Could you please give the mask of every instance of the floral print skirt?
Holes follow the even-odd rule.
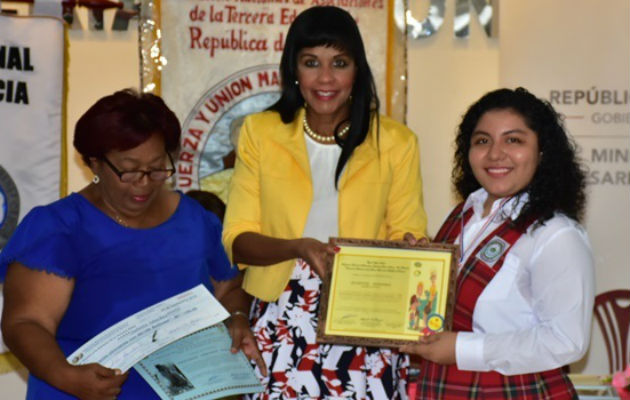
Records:
[[[303,260],[297,260],[291,279],[276,302],[264,302],[256,299],[252,305],[251,318],[252,328],[270,375],[264,378],[256,368],[256,373],[265,388],[265,392],[248,396],[252,399],[406,399],[406,385],[408,357],[390,349],[322,344],[316,342],[317,315],[320,294],[321,280]]]

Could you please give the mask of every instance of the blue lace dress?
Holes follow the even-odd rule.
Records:
[[[28,213],[0,254],[0,279],[5,280],[8,264],[18,262],[30,268],[73,279],[75,284],[70,303],[58,327],[56,339],[64,353],[68,355],[87,341],[111,325],[144,308],[202,283],[212,291],[210,277],[218,281],[232,278],[238,273],[229,263],[220,240],[221,224],[215,216],[201,207],[197,202],[181,194],[178,208],[167,221],[153,228],[137,229],[123,227],[104,214],[80,194],[74,194],[46,206],[36,208]],[[155,399],[159,398],[133,368],[122,388],[119,399]],[[73,398],[31,375],[28,381],[27,399],[69,399]]]

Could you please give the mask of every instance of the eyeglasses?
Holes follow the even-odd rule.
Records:
[[[167,155],[172,167],[168,169],[136,170],[130,171],[119,171],[106,157],[102,157],[103,160],[119,178],[122,183],[132,183],[141,180],[146,175],[153,181],[164,181],[170,177],[175,173],[175,168],[173,160],[170,154],[167,151]]]

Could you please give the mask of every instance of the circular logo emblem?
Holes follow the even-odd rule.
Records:
[[[437,332],[443,328],[444,324],[444,318],[440,315],[436,313],[432,313],[428,315],[427,320],[427,328],[432,332]]]
[[[222,197],[226,192],[234,161],[234,149],[243,120],[246,115],[264,110],[277,101],[280,95],[278,64],[259,65],[236,72],[218,83],[205,92],[192,109],[182,125],[181,151],[177,163],[176,187],[184,191],[200,188],[211,191]]]
[[[0,249],[2,249],[15,229],[16,228],[19,216],[19,196],[17,187],[8,172],[0,165]]]
[[[505,247],[503,242],[499,241],[495,241],[490,243],[484,248],[482,256],[486,259],[491,260],[492,260],[499,256],[499,255],[503,253],[504,247]]]

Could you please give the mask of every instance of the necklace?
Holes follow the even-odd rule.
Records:
[[[122,219],[118,214],[114,214],[114,218],[116,222],[120,225],[124,227],[129,227],[129,225],[123,220]]]
[[[129,226],[119,215],[113,207],[104,199],[103,200],[103,201],[113,214],[113,217],[116,222],[120,225],[124,227],[128,228]]]
[[[321,135],[312,130],[308,124],[306,116],[304,114],[303,121],[304,130],[308,136],[315,140],[327,144],[335,143],[335,139],[334,135],[328,136]],[[339,133],[339,137],[343,137],[350,129],[350,125],[346,125]]]

